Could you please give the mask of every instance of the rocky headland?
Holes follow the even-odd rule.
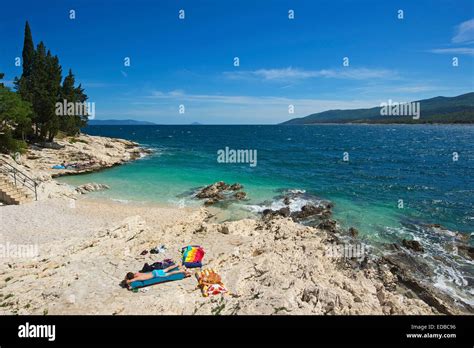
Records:
[[[86,135],[82,134],[74,137],[68,137],[57,141],[53,144],[42,144],[30,145],[26,153],[13,156],[4,155],[0,154],[0,158],[27,175],[38,183],[38,200],[72,195],[81,194],[108,187],[96,183],[92,183],[76,189],[68,185],[59,183],[52,179],[62,176],[83,174],[98,171],[138,159],[149,154],[150,150],[144,148],[134,142],[121,139]]]

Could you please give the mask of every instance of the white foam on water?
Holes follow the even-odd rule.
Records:
[[[115,202],[117,202],[125,204],[129,204],[130,202],[129,200],[123,199],[118,199],[112,198],[111,200]]]
[[[474,307],[474,289],[467,289],[467,281],[455,270],[451,269],[451,271],[447,270],[448,275],[447,277],[446,273],[436,269],[437,276],[435,281],[433,285],[440,290],[448,294],[452,297],[460,301],[468,304]],[[469,295],[462,293],[453,285],[453,281],[459,284],[462,283]],[[447,271],[446,267],[444,270]]]
[[[323,202],[320,200],[312,199],[308,199],[301,197],[293,197],[289,199],[291,200],[289,205],[284,204],[283,198],[270,202],[272,203],[257,205],[259,204],[249,205],[243,205],[243,208],[255,213],[262,213],[264,210],[269,209],[274,210],[278,210],[282,208],[289,207],[290,212],[295,212],[300,211],[304,206],[309,204],[318,206]],[[290,190],[287,192],[296,193],[304,193],[307,191],[301,190]]]
[[[302,194],[306,193],[306,190],[300,189],[291,189],[287,191],[287,192],[295,194]]]

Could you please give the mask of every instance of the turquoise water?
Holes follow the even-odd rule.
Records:
[[[244,185],[250,200],[234,203],[226,209],[228,218],[237,218],[255,214],[267,207],[276,208],[281,207],[281,194],[289,190],[299,190],[304,192],[293,207],[297,208],[308,202],[324,199],[334,202],[334,216],[343,227],[355,226],[360,232],[360,240],[377,248],[383,242],[400,242],[402,238],[419,239],[426,251],[424,258],[431,261],[436,272],[435,285],[474,305],[474,279],[473,262],[453,254],[448,247],[453,240],[452,236],[433,233],[424,224],[440,224],[453,231],[469,234],[474,231],[474,127],[465,125],[319,125],[315,126],[99,126],[89,127],[84,131],[89,134],[130,139],[152,149],[153,154],[140,160],[96,173],[62,178],[61,181],[76,185],[88,182],[107,183],[112,189],[92,195],[99,197],[130,201],[150,201],[178,206],[201,205],[193,196],[198,187],[222,180],[229,183],[239,182]],[[254,168],[248,163],[218,163],[217,152],[226,147],[237,150],[257,150],[257,164]],[[458,161],[453,161],[454,151],[458,156]],[[403,199],[403,208],[398,207]],[[350,157],[344,160],[344,153]]]
[[[318,197],[331,200],[335,203],[335,214],[343,224],[355,226],[373,237],[384,237],[385,226],[399,227],[404,220],[422,223],[439,223],[451,229],[468,233],[474,231],[474,143],[474,126],[347,125],[323,125],[319,126],[97,126],[85,129],[88,134],[118,137],[136,141],[154,150],[153,155],[133,163],[92,174],[61,179],[73,184],[95,181],[111,185],[111,190],[98,194],[110,198],[135,201],[155,201],[178,205],[198,204],[192,197],[190,190],[220,180],[243,183],[250,199],[247,205],[259,204],[272,199],[285,189],[299,189]],[[257,149],[257,165],[253,167],[244,163],[217,163],[217,151],[227,146],[231,149]],[[459,154],[459,161],[453,161],[453,151]],[[343,161],[344,152],[348,152],[349,160]],[[399,209],[399,200],[403,200],[403,209]],[[244,209],[239,204],[233,209]]]

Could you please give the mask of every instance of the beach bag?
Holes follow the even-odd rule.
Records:
[[[169,267],[175,264],[176,263],[172,260],[170,259],[166,259],[160,262],[156,262],[150,265],[147,263],[145,263],[142,269],[142,270],[139,271],[143,273],[154,271],[152,270],[161,270]]]
[[[195,246],[188,246],[184,247],[181,249],[182,257],[182,262],[185,267],[190,268],[198,268],[202,267],[202,260],[205,254],[205,253],[204,249],[200,246],[199,246],[193,245]]]

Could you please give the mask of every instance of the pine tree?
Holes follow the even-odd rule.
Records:
[[[31,100],[34,112],[32,120],[35,127],[35,133],[38,137],[42,133],[41,126],[45,121],[46,117],[44,114],[44,105],[47,93],[45,89],[47,77],[46,72],[46,51],[43,42],[40,42],[37,47],[35,54],[30,78],[31,80]],[[20,88],[20,93],[23,95]]]
[[[77,133],[79,133],[81,128],[87,126],[88,119],[89,115],[77,115],[75,119],[76,134]],[[84,88],[82,88],[82,84],[78,84],[80,85],[76,89],[75,87],[75,92],[76,100],[81,103],[86,103],[88,97],[84,92]]]
[[[60,98],[60,102],[66,101],[68,104],[69,102],[76,103],[85,103],[88,97],[84,92],[84,90],[81,85],[74,87],[75,83],[75,78],[70,68],[68,75],[64,79],[63,84],[61,88]],[[75,135],[79,133],[81,128],[87,126],[87,115],[81,114],[68,115],[70,114],[61,118],[60,125],[60,129],[69,135]]]
[[[88,97],[81,86],[75,87],[75,79],[71,69],[62,84],[62,70],[57,56],[53,56],[49,50],[47,50],[43,42],[38,43],[35,51],[31,31],[28,21],[25,24],[25,35],[22,55],[23,57],[23,72],[20,79],[15,78],[15,82],[16,89],[23,100],[30,103],[33,111],[30,123],[26,122],[20,128],[22,137],[24,137],[24,130],[28,127],[34,126],[34,133],[37,138],[53,141],[60,130],[72,135],[77,134],[81,128],[87,125],[87,116],[79,114],[67,115],[68,114],[60,115],[56,114],[56,103],[65,101],[76,103],[85,103]]]
[[[62,69],[59,63],[59,60],[57,56],[53,56],[49,50],[46,57],[46,65],[48,77],[47,83],[48,99],[48,113],[47,120],[45,125],[48,133],[47,136],[49,141],[52,142],[59,131],[59,117],[63,117],[61,115],[57,115],[55,105],[59,101],[60,97],[61,84],[62,78]]]
[[[73,74],[71,69],[70,69],[67,76],[64,79],[60,95],[61,95],[60,102],[66,102],[66,105],[71,102],[74,103],[77,101],[76,96],[74,84],[75,84],[75,78]],[[62,117],[60,121],[60,129],[66,133],[70,135],[74,135],[76,131],[75,130],[75,119],[76,115],[71,115],[68,113]]]

